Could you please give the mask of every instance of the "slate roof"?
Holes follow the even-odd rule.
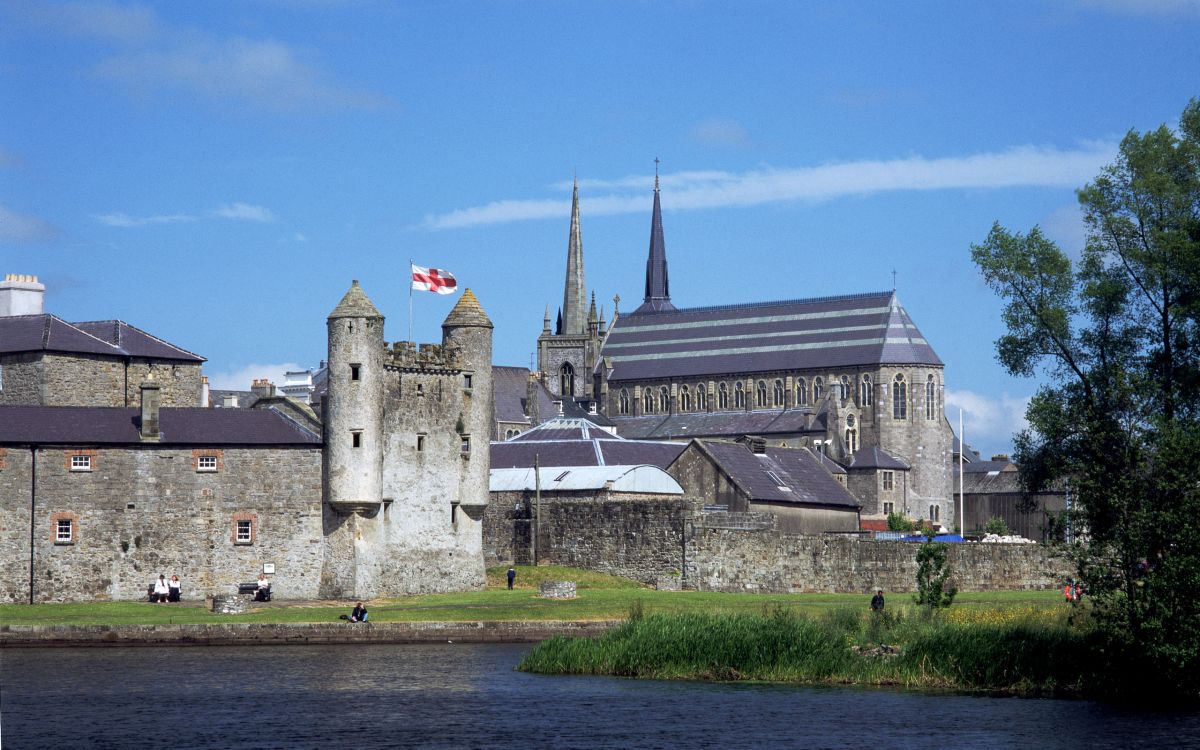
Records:
[[[798,409],[674,414],[611,418],[619,434],[628,439],[651,439],[757,435],[767,436],[776,434],[819,433],[823,435],[826,430],[821,415],[814,415],[811,409],[803,407]]]
[[[466,288],[446,318],[442,325],[465,326],[471,326],[491,328],[494,326],[470,288]]]
[[[559,418],[544,423],[506,441],[491,442],[491,468],[532,468],[535,454],[541,467],[569,467],[648,464],[665,469],[686,447],[685,443],[625,440],[604,430],[587,420]]]
[[[911,467],[907,463],[892,456],[878,447],[871,447],[861,449],[852,455],[845,465],[850,469],[882,469],[908,471]]]
[[[633,313],[616,318],[601,353],[614,366],[609,382],[675,377],[690,377],[887,364],[943,364],[899,302],[895,291],[737,305]]]
[[[37,351],[107,355],[115,357],[135,357],[192,362],[204,362],[204,358],[151,335],[122,321],[99,321],[71,324],[51,314],[0,317],[0,354]]]
[[[138,427],[139,409],[111,407],[0,406],[0,444],[128,445],[141,443]],[[270,410],[189,408],[161,408],[160,416],[161,445],[291,445],[320,447],[322,438],[285,416]]]
[[[493,397],[495,409],[495,421],[528,424],[530,420],[526,417],[525,410],[527,394],[527,387],[530,371],[524,367],[492,366],[493,384]],[[536,388],[540,415],[544,419],[555,416],[557,412],[550,394],[540,382]]]
[[[745,443],[697,442],[725,474],[753,501],[819,505],[858,509],[859,503],[821,464],[820,460],[808,448],[767,448],[763,454],[755,454]]]
[[[570,490],[592,490],[609,488],[614,492],[633,492],[678,495],[685,493],[676,480],[659,467],[644,465],[606,465],[564,468],[560,467],[540,467],[536,479],[533,468],[492,468],[489,475],[489,491],[534,491],[539,485],[543,491]]]

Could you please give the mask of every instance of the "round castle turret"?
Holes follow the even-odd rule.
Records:
[[[331,506],[341,511],[366,512],[377,509],[382,501],[383,435],[384,319],[354,279],[349,290],[327,318],[328,346],[328,392],[325,400],[324,429],[327,491],[326,496]]]
[[[466,289],[443,323],[443,344],[458,349],[464,373],[464,386],[469,377],[460,434],[465,439],[464,456],[470,455],[470,464],[465,464],[460,496],[460,505],[479,507],[486,505],[488,500],[489,440],[493,423],[492,345],[493,324],[470,289]]]

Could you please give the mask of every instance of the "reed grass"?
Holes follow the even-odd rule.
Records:
[[[992,621],[985,615],[950,618],[917,609],[888,612],[881,616],[844,607],[811,617],[778,607],[763,613],[709,613],[655,614],[633,618],[614,631],[595,638],[556,637],[540,643],[521,661],[520,670],[549,674],[589,674],[661,679],[736,680],[822,684],[902,685],[907,687],[991,691],[1024,694],[1078,694],[1086,659],[1085,634],[1062,620],[1039,612]]]

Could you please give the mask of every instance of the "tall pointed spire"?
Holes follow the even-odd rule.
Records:
[[[646,269],[645,294],[644,302],[634,313],[666,311],[677,309],[670,301],[668,273],[661,213],[658,167],[659,160],[655,158],[656,168],[649,253]]]
[[[578,181],[576,177],[573,186],[572,206],[566,276],[564,292],[562,334],[569,335],[583,334],[586,330],[586,318],[587,304],[580,219]]]

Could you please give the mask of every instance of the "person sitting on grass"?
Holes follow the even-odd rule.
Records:
[[[340,615],[338,619],[343,619],[353,623],[360,622],[366,622],[368,619],[368,614],[367,609],[362,602],[358,602],[350,615]]]
[[[870,606],[872,612],[883,612],[885,605],[882,589],[877,589],[875,594],[871,601]]]

